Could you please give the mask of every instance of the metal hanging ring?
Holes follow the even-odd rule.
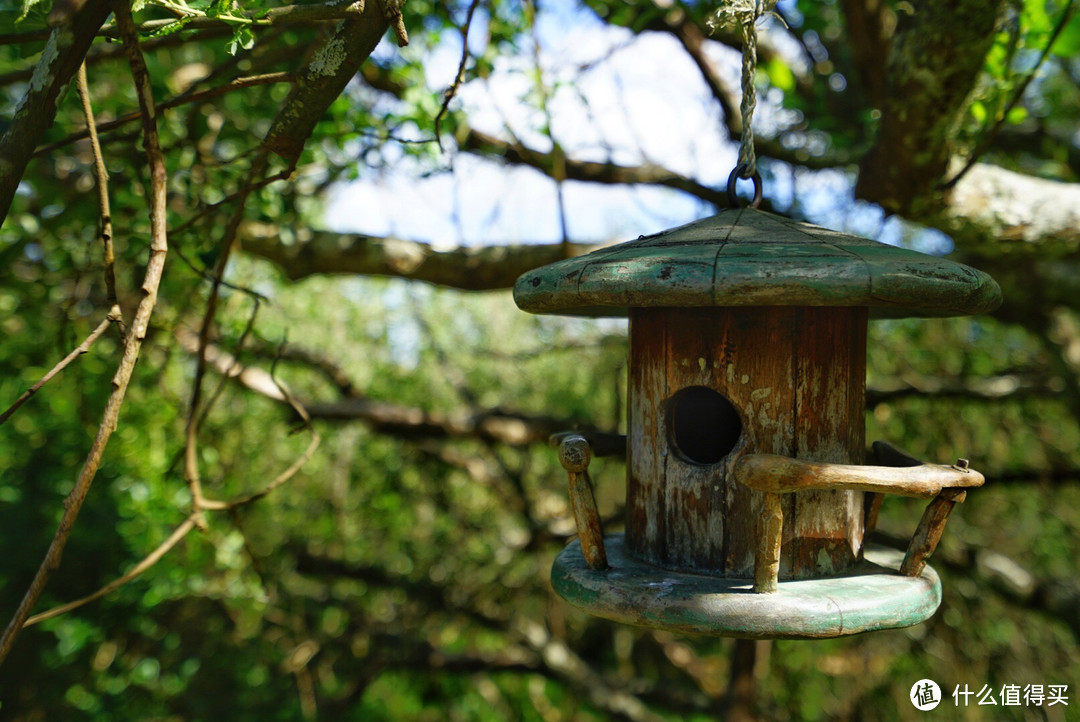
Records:
[[[756,170],[751,176],[744,175],[748,168],[747,164],[743,163],[736,166],[729,176],[727,187],[727,194],[730,208],[740,207],[739,200],[736,194],[736,184],[739,178],[751,179],[753,183],[754,193],[753,197],[748,206],[756,209],[760,206],[762,199],[762,180],[760,175]]]

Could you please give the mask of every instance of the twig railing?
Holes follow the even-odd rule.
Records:
[[[985,480],[982,474],[970,468],[965,458],[952,465],[940,465],[924,463],[885,442],[879,441],[874,444],[875,457],[885,465],[849,465],[805,461],[772,454],[748,454],[739,459],[734,466],[734,477],[740,483],[763,494],[757,533],[754,572],[754,593],[777,592],[783,527],[782,494],[809,490],[851,490],[872,493],[867,505],[866,531],[872,527],[885,494],[931,499],[911,539],[899,573],[906,576],[920,576],[937,545],[953,507],[966,499],[966,489],[982,486]],[[551,441],[559,447],[559,458],[569,477],[569,494],[584,557],[590,568],[600,571],[608,568],[602,529],[591,483],[587,471],[592,454],[589,441],[581,434],[556,434]]]
[[[932,499],[910,541],[900,573],[907,576],[919,576],[936,547],[953,506],[965,500],[967,488],[980,487],[984,482],[983,474],[969,468],[967,460],[961,458],[954,466],[922,463],[883,442],[876,442],[874,447],[877,457],[892,466],[849,465],[814,462],[767,454],[750,454],[739,459],[734,468],[735,480],[764,494],[755,555],[754,591],[760,593],[777,592],[783,517],[781,498],[783,494],[808,490],[850,490]],[[871,500],[870,508],[876,510],[881,497]]]

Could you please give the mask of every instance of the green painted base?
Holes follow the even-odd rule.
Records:
[[[818,579],[781,581],[776,594],[754,594],[751,580],[722,578],[670,571],[636,560],[625,552],[623,534],[606,535],[604,540],[610,569],[596,572],[587,566],[577,539],[568,545],[556,558],[551,573],[552,586],[561,597],[590,614],[622,623],[688,633],[751,638],[809,639],[834,637],[914,625],[931,617],[941,602],[941,583],[935,571],[928,566],[920,577],[905,577],[897,573],[904,554],[893,550],[868,546],[863,563],[843,574]]]

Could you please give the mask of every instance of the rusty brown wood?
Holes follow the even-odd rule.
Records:
[[[901,574],[914,577],[920,575],[926,567],[927,561],[934,551],[940,539],[949,516],[955,504],[964,502],[966,495],[966,490],[950,488],[944,490],[928,505],[912,538],[900,570]]]
[[[866,495],[865,509],[864,534],[869,535],[876,527],[880,512],[885,496],[883,493],[872,493]]]
[[[755,454],[741,457],[734,470],[737,481],[762,492],[783,493],[813,489],[850,489],[871,492],[880,492],[919,498],[932,498],[938,496],[943,489],[979,487],[984,483],[983,475],[976,471],[958,466],[923,464],[917,467],[864,466],[816,463],[771,454]]]
[[[783,517],[782,497],[778,494],[766,493],[762,499],[762,507],[757,538],[757,553],[754,572],[754,592],[759,593],[773,593],[777,591],[781,552]]]
[[[596,570],[608,569],[608,564],[600,519],[587,469],[591,458],[591,451],[588,441],[581,435],[570,435],[562,439],[559,448],[559,460],[569,476],[569,491],[572,508],[581,544],[582,552],[590,568]]]
[[[736,482],[732,469],[743,454],[778,454],[846,464],[862,463],[864,451],[865,308],[631,308],[628,428],[627,550],[635,557],[668,569],[753,579],[759,520],[763,494]],[[857,491],[819,491],[784,498],[780,578],[804,578],[842,571],[856,563],[862,540],[863,494]],[[736,410],[743,427],[732,451],[714,464],[691,462],[673,441],[670,415],[680,390],[701,386],[723,395]]]
[[[800,308],[796,329],[798,334],[793,351],[796,367],[795,451],[791,456],[809,461],[862,465],[865,461],[865,401],[867,308],[854,308],[844,312],[831,308]],[[864,536],[864,494],[856,491],[834,490],[813,490],[790,496],[786,501],[792,517],[790,567],[797,570],[817,570],[820,574],[849,568],[858,560]],[[843,526],[835,523],[841,518],[845,520]]]

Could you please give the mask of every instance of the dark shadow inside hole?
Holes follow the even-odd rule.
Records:
[[[696,386],[680,390],[672,400],[669,414],[671,437],[675,449],[685,460],[702,465],[712,465],[723,459],[735,446],[741,434],[742,427],[740,418],[734,406],[722,395],[711,388]]]

